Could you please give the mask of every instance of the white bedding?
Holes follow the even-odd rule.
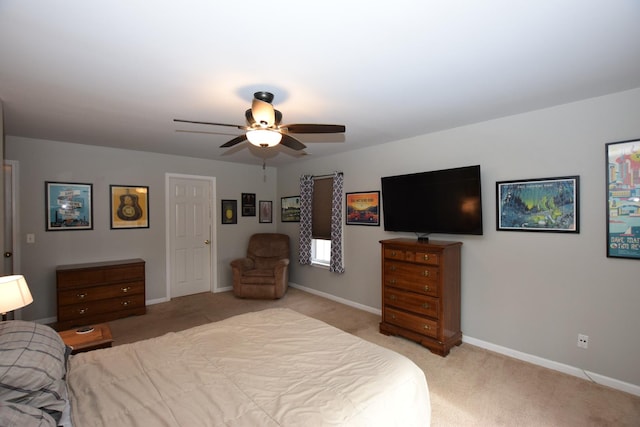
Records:
[[[75,355],[69,362],[68,381],[74,427],[97,426],[328,426],[428,426],[430,422],[430,403],[427,385],[423,372],[408,358],[288,309],[270,309],[237,316],[221,321],[131,344]]]

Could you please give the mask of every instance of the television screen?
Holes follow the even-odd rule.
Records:
[[[422,235],[433,233],[483,235],[480,165],[457,168],[385,177],[381,177],[382,200],[384,227],[385,231],[410,232]]]

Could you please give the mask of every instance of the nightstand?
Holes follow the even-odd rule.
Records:
[[[72,349],[71,355],[72,354],[98,349],[111,347],[113,342],[111,331],[107,323],[92,325],[93,329],[92,331],[84,333],[78,333],[83,328],[78,328],[59,332],[59,334],[66,345],[70,346]]]

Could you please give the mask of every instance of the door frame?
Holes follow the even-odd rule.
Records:
[[[20,274],[20,244],[19,229],[20,225],[19,204],[19,162],[15,160],[4,160],[3,165],[11,168],[10,178],[11,192],[11,200],[4,200],[4,203],[10,203],[11,210],[9,219],[5,216],[4,220],[12,222],[12,235],[4,235],[3,252],[7,250],[7,243],[10,243],[12,255],[12,272],[4,272],[5,275],[10,274]],[[8,184],[3,181],[3,186]]]
[[[199,180],[208,182],[211,187],[211,191],[209,208],[210,212],[211,234],[211,246],[210,273],[210,292],[215,293],[218,287],[217,266],[217,245],[216,212],[214,208],[216,197],[216,177],[173,173],[165,173],[165,232],[166,240],[165,244],[166,248],[165,256],[166,274],[166,301],[171,301],[171,281],[172,273],[170,244],[171,234],[170,232],[171,222],[170,210],[173,208],[170,205],[170,182],[171,178],[187,179]]]

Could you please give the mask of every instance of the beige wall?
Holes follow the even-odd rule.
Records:
[[[297,194],[296,181],[302,173],[322,174],[337,170],[344,171],[345,192],[380,190],[381,176],[480,164],[482,169],[484,236],[434,236],[441,239],[462,240],[462,329],[465,336],[640,386],[638,363],[640,344],[636,330],[640,322],[640,260],[608,259],[605,250],[605,143],[640,137],[640,89],[477,124],[324,158],[301,161],[278,171],[278,196]],[[496,231],[495,182],[504,180],[567,176],[580,175],[580,213],[581,229],[579,234],[531,233]],[[290,280],[308,288],[380,309],[380,268],[379,239],[414,236],[387,232],[380,227],[345,226],[345,274],[337,275],[316,267],[292,265]],[[588,350],[579,349],[576,344],[578,332],[590,336]],[[296,228],[284,223],[280,229],[295,236]]]

